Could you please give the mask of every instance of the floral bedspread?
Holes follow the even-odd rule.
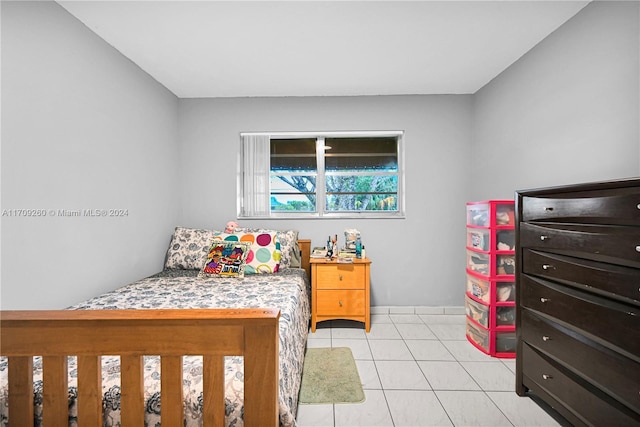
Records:
[[[244,308],[271,307],[280,309],[279,413],[281,426],[295,426],[295,420],[310,313],[310,298],[309,283],[303,269],[285,269],[276,274],[248,275],[241,279],[233,278],[197,278],[198,270],[168,270],[73,306],[68,309],[93,310],[97,309]],[[243,406],[242,402],[243,372],[242,357],[226,357],[225,362],[225,396],[226,426],[243,427]],[[197,356],[185,356],[184,363],[185,426],[200,426],[202,406],[202,358]],[[104,426],[120,426],[120,416],[119,357],[104,355],[103,360]],[[146,403],[145,426],[160,427],[160,375],[159,356],[146,356],[144,368],[145,376],[144,382]],[[77,374],[75,357],[69,357],[69,426],[76,426],[76,412]],[[0,358],[0,425],[8,425],[7,378],[7,358]],[[40,425],[42,394],[42,364],[39,358],[34,359],[34,389],[36,404],[36,425]]]

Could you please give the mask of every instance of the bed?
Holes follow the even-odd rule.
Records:
[[[222,274],[203,275],[202,254],[211,244],[209,230],[178,229],[174,232],[163,271],[136,282],[62,310],[52,311],[3,311],[0,315],[1,350],[0,373],[0,419],[5,426],[10,419],[11,425],[168,426],[264,426],[271,425],[294,426],[310,313],[309,280],[310,240],[299,240],[289,231],[277,231],[282,257],[279,270],[253,262],[257,274],[230,277]],[[255,234],[265,230],[246,230],[239,235]],[[301,254],[299,265],[292,261],[296,253]]]

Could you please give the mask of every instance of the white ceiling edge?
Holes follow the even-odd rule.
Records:
[[[278,1],[140,0],[136,1],[58,0],[59,4],[99,36],[180,98],[393,95],[424,94],[473,94],[501,73],[587,5],[590,1],[516,1],[512,0],[428,1]]]

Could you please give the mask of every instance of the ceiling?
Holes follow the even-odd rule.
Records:
[[[213,97],[374,95],[407,94],[469,94],[477,91],[583,8],[589,1],[516,1],[512,0],[492,1],[232,1],[59,1],[58,3],[98,35],[179,97],[184,98]]]

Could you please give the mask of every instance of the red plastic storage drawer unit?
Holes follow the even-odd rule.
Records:
[[[515,358],[515,209],[513,200],[489,200],[485,201],[467,203],[466,246],[467,257],[466,268],[467,278],[465,304],[467,319],[467,340],[480,350],[494,357]]]

